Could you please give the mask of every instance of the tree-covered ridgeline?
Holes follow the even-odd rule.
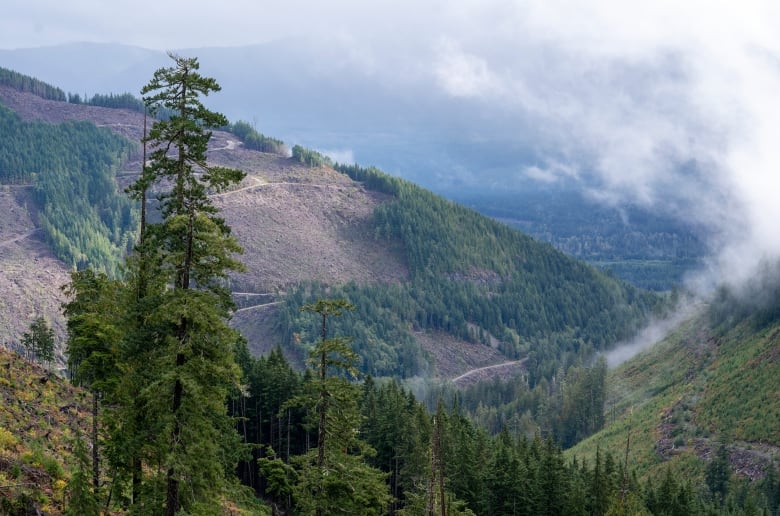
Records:
[[[295,160],[312,168],[324,166],[332,166],[333,164],[330,158],[316,151],[304,147],[300,145],[295,145],[292,149],[292,156]]]
[[[246,148],[263,152],[280,154],[285,152],[285,148],[284,143],[280,140],[266,136],[256,130],[253,126],[246,122],[242,121],[238,121],[226,127],[229,131],[240,139]]]
[[[66,101],[66,95],[64,91],[59,88],[50,85],[42,81],[26,75],[1,67],[0,68],[0,85],[8,86],[22,92],[28,92],[45,99],[49,100],[62,101]]]
[[[131,142],[104,129],[85,122],[68,122],[56,125],[39,122],[25,122],[7,108],[0,106],[0,131],[4,136],[0,141],[0,182],[8,184],[29,184],[33,186],[40,224],[44,230],[46,240],[60,259],[75,268],[96,267],[116,275],[118,265],[132,246],[137,225],[137,206],[118,191],[114,176],[120,164],[135,147]]]

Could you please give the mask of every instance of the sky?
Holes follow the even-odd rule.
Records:
[[[516,141],[532,149],[535,159],[489,180],[510,184],[513,178],[531,178],[542,183],[581,182],[594,198],[617,205],[630,202],[657,209],[707,227],[713,235],[710,275],[698,278],[701,288],[724,279],[739,285],[766,262],[780,258],[780,202],[776,200],[780,178],[780,30],[780,2],[743,0],[629,1],[500,0],[394,1],[335,0],[321,1],[89,1],[5,0],[0,25],[0,48],[9,49],[87,41],[120,43],[158,50],[255,44],[273,41],[306,40],[320,66],[352,73],[383,86],[445,105],[475,129],[467,137],[476,144],[501,138],[501,146]],[[473,169],[452,171],[474,181],[485,179],[487,172]]]

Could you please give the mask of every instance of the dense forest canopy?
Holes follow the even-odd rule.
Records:
[[[115,275],[119,264],[132,245],[137,227],[137,205],[117,190],[115,175],[122,161],[136,149],[136,145],[104,128],[99,128],[88,122],[67,122],[60,124],[23,121],[14,113],[0,104],[0,131],[4,136],[0,141],[0,183],[25,184],[33,186],[39,211],[39,221],[45,232],[45,238],[59,258],[73,267],[82,268],[89,266],[99,268]]]

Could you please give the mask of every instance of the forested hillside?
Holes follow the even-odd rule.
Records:
[[[639,287],[658,291],[671,290],[682,286],[686,274],[696,269],[707,252],[706,243],[707,229],[640,206],[611,206],[586,197],[582,191],[556,185],[544,186],[529,184],[527,188],[509,195],[496,192],[492,195],[460,193],[454,198],[459,202],[555,246],[571,256],[589,263]]]
[[[411,279],[391,284],[354,284],[342,286],[300,286],[288,296],[280,321],[285,345],[292,345],[295,337],[313,333],[298,323],[297,306],[326,292],[349,299],[360,309],[360,317],[345,319],[340,329],[365,341],[364,370],[374,375],[413,376],[423,369],[422,356],[414,352],[409,329],[446,332],[464,340],[498,348],[506,358],[528,358],[529,383],[533,387],[541,378],[553,376],[560,363],[573,364],[633,334],[655,310],[661,310],[661,297],[621,283],[517,231],[402,180],[375,170],[351,166],[339,169],[371,189],[391,195],[392,199],[377,206],[372,219],[375,241],[401,241]]]
[[[101,268],[115,275],[119,263],[132,245],[138,221],[137,207],[118,190],[114,177],[122,162],[137,146],[107,129],[101,129],[89,122],[68,122],[56,125],[39,122],[26,122],[0,104],[0,132],[4,135],[0,142],[0,182],[5,184],[30,185],[33,189],[38,221],[44,232],[46,240],[60,259],[70,266],[81,268],[89,266]]]

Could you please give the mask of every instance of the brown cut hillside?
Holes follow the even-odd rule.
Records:
[[[5,216],[0,218],[0,319],[0,342],[6,347],[15,347],[36,317],[43,316],[54,328],[60,341],[64,339],[65,332],[60,307],[63,297],[59,287],[69,281],[69,271],[63,263],[56,258],[42,239],[42,233],[36,223],[35,208],[31,198],[30,187],[0,186],[0,210]],[[65,363],[60,345],[57,363]]]

